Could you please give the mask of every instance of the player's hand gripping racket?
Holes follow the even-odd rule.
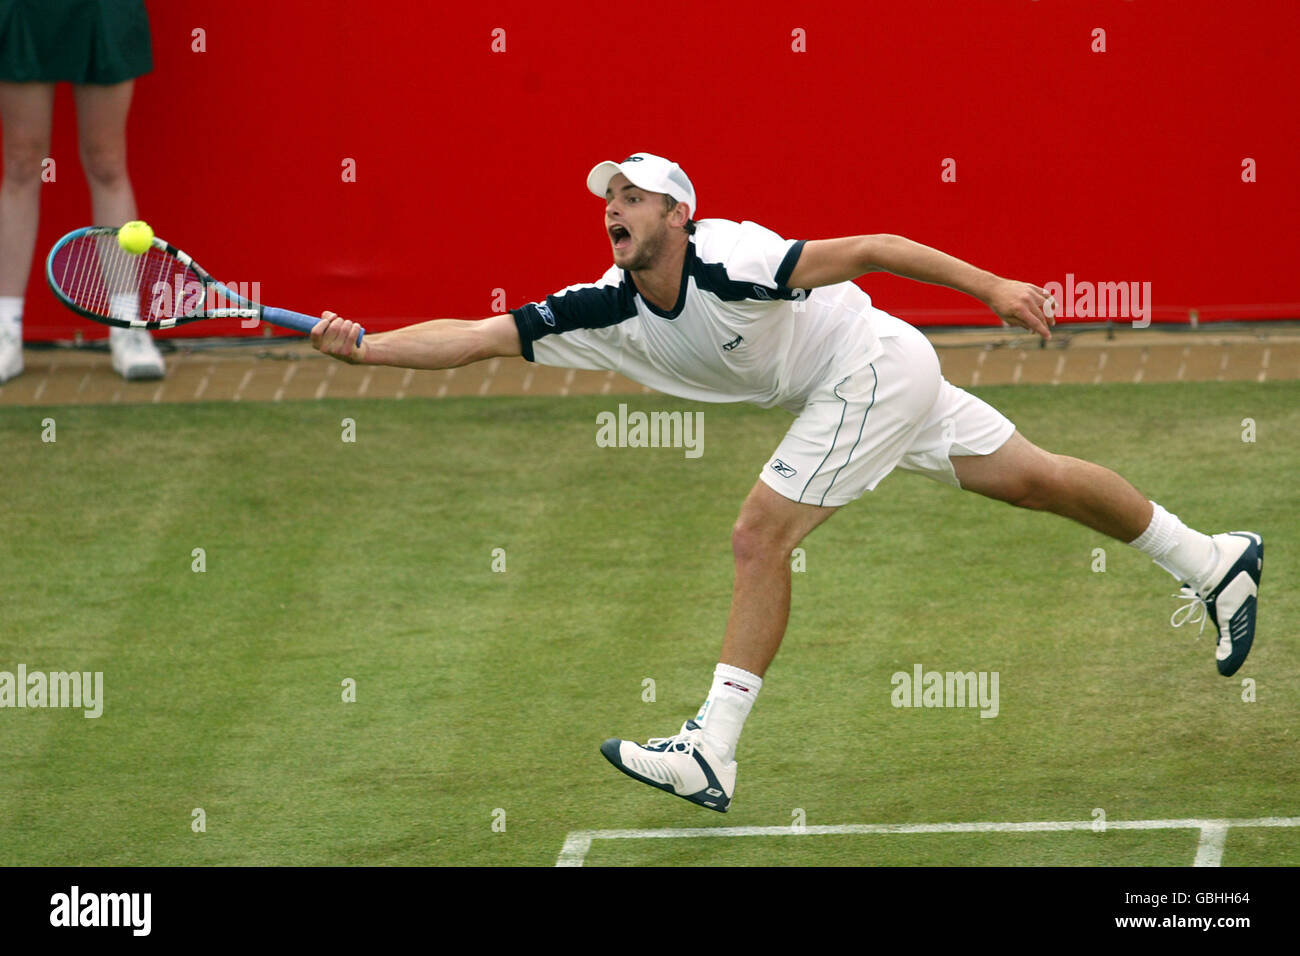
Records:
[[[46,259],[46,277],[56,297],[76,313],[101,323],[128,328],[163,329],[203,319],[230,318],[263,320],[277,326],[307,333],[321,320],[316,316],[260,305],[214,279],[187,254],[155,236],[143,253],[136,255],[120,247],[115,227],[87,227],[70,232],[56,243]],[[358,334],[357,345],[361,345],[364,330]]]

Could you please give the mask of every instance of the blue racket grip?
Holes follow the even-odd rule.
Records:
[[[298,331],[308,334],[320,321],[320,317],[272,307],[262,307],[262,318],[273,325]],[[356,345],[360,346],[365,334],[363,328],[358,334]]]

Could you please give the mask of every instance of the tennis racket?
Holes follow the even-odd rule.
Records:
[[[143,254],[132,254],[119,246],[116,227],[84,227],[67,234],[54,245],[46,260],[46,278],[56,297],[75,313],[104,324],[128,328],[165,329],[202,319],[230,318],[262,320],[279,327],[307,333],[320,321],[319,317],[261,305],[214,279],[187,254],[156,236]],[[359,346],[365,333],[363,329],[356,337]]]

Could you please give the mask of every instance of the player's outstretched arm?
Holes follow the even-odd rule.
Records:
[[[907,278],[956,289],[979,299],[1004,321],[1030,330],[1047,339],[1054,321],[1054,310],[1048,302],[1049,295],[1045,289],[1030,283],[1004,279],[940,251],[900,236],[890,235],[869,235],[806,242],[787,285],[792,288],[813,288],[852,280],[869,272],[884,271]]]
[[[493,357],[521,356],[521,346],[517,326],[509,312],[480,320],[437,319],[386,332],[367,334],[359,347],[355,345],[360,326],[331,312],[325,312],[310,334],[313,347],[325,354],[352,364],[384,365],[421,369],[441,369],[462,366]]]

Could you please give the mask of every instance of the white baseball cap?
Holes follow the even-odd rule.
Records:
[[[598,197],[604,198],[610,180],[616,175],[621,173],[633,184],[647,191],[666,194],[689,206],[691,218],[695,218],[697,213],[696,194],[692,183],[678,164],[652,154],[641,152],[632,155],[619,162],[607,161],[597,164],[590,172],[587,178],[588,189]]]

